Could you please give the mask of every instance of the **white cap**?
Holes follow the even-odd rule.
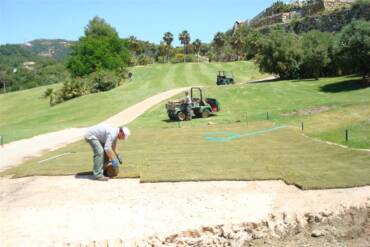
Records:
[[[121,129],[125,136],[125,139],[126,141],[131,133],[130,130],[126,127],[122,127],[119,129]]]

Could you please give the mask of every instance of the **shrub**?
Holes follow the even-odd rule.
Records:
[[[110,90],[114,88],[120,84],[120,79],[114,72],[108,71],[100,71],[93,73],[86,77],[85,79],[89,88],[90,93],[96,93],[102,91],[106,91]]]
[[[63,83],[63,84],[62,88],[56,91],[55,94],[51,93],[49,97],[54,97],[54,102],[51,98],[50,100],[50,105],[58,104],[68,100],[82,96],[88,94],[89,91],[87,86],[84,80],[80,78],[75,78],[67,80]],[[48,88],[44,95],[47,95],[49,90]]]
[[[186,55],[185,56],[185,62],[196,62],[197,61],[197,57],[193,54],[188,54]]]
[[[184,62],[184,54],[182,53],[176,53],[174,57],[170,60],[172,64],[173,63],[179,63]]]
[[[103,91],[107,91],[116,87],[119,86],[124,76],[126,76],[127,72],[124,68],[121,70],[117,71],[117,73],[110,71],[100,71],[96,72],[84,77],[73,78],[65,81],[60,89],[55,91],[53,89],[49,88],[44,92],[43,97],[45,98],[49,98],[49,103],[51,106],[91,93],[95,93]]]
[[[155,61],[152,60],[154,59],[146,55],[142,54],[139,57],[138,55],[137,61],[137,65],[144,65],[151,64]]]

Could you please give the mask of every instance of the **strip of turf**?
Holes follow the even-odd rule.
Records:
[[[126,163],[121,170],[120,177],[140,177],[141,182],[168,182],[191,181],[228,180],[255,180],[282,179],[289,184],[294,184],[303,189],[339,188],[370,185],[370,152],[359,151],[315,141],[290,128],[280,129],[259,135],[242,137],[225,142],[211,142],[206,139],[208,132],[225,132],[242,133],[264,129],[275,126],[270,122],[264,121],[248,126],[244,123],[212,126],[192,127],[185,124],[180,128],[154,129],[137,129],[128,142],[122,142],[119,147],[124,155]],[[69,175],[92,170],[92,154],[89,146],[83,142],[78,142],[68,147],[52,152],[47,155],[28,162],[18,167],[13,168],[0,175],[15,174],[16,177],[35,175]],[[75,152],[40,164],[37,162],[59,154]]]

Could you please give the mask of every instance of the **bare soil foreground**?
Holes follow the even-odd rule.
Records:
[[[87,178],[77,178],[70,176],[63,177],[30,177],[18,179],[0,178],[0,241],[3,246],[69,246],[153,246],[239,246],[370,246],[370,186],[346,189],[304,191],[280,181],[232,182],[139,183],[138,179],[114,179],[107,182],[94,181]]]

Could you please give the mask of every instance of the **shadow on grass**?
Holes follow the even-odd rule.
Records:
[[[278,78],[274,78],[274,79],[261,80],[253,81],[246,82],[249,83],[254,84],[265,83],[276,82],[283,81],[282,79]]]
[[[350,80],[342,81],[330,84],[325,85],[321,87],[321,91],[329,93],[337,93],[341,92],[357,90],[364,89],[370,87],[370,84],[368,84],[364,83],[362,79],[356,79],[354,80]]]
[[[91,171],[88,171],[84,172],[80,172],[75,175],[75,178],[78,179],[90,179],[90,180],[94,179],[93,172]]]
[[[320,79],[308,78],[306,79],[300,79],[292,80],[292,82],[314,82],[319,80]]]
[[[184,123],[189,122],[188,120],[182,121],[167,119],[163,119],[162,122],[169,123]],[[193,117],[192,120],[189,121],[194,121],[200,119],[204,119],[201,117]],[[213,118],[217,116],[217,114],[212,114],[210,115],[209,115],[208,119],[209,119]]]

